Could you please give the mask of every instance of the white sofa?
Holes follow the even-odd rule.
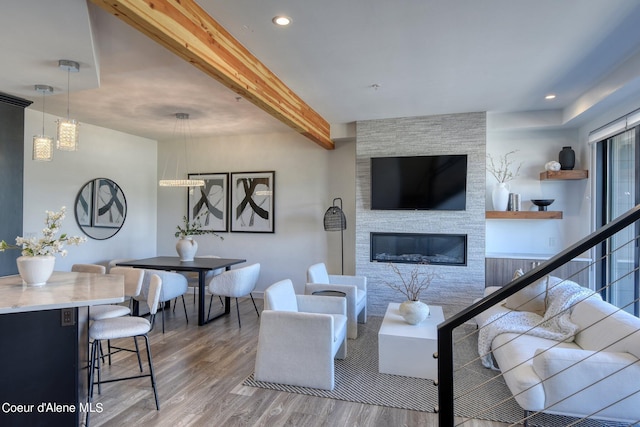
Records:
[[[569,319],[577,328],[573,340],[559,341],[529,334],[499,333],[491,340],[491,353],[517,403],[526,411],[636,423],[640,418],[640,319],[627,313],[604,301],[596,294],[585,299],[581,299],[570,310]],[[492,328],[496,324],[495,319],[513,310],[506,308],[504,301],[476,317],[479,328]],[[564,281],[551,276],[548,280],[549,289]],[[487,287],[484,296],[496,291],[500,287]],[[547,307],[554,302],[549,299]]]

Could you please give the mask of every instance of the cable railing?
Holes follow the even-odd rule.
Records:
[[[538,415],[563,414],[553,409],[566,402],[583,398],[581,393],[589,393],[592,386],[597,391],[598,384],[615,375],[622,376],[630,369],[640,369],[640,362],[634,357],[609,372],[601,378],[580,386],[555,401],[547,402],[542,410],[527,411],[518,406],[521,416],[518,420],[498,419],[503,406],[512,411],[518,399],[525,401],[535,395],[535,389],[542,383],[532,384],[512,394],[505,384],[505,376],[528,369],[524,364],[530,364],[534,357],[543,357],[545,352],[565,351],[564,340],[559,340],[554,344],[536,351],[535,355],[510,366],[503,371],[477,370],[483,356],[476,351],[474,357],[463,360],[454,360],[456,346],[464,347],[476,342],[483,329],[493,322],[499,322],[500,316],[494,315],[476,329],[470,328],[476,317],[504,301],[526,287],[550,276],[554,271],[595,247],[599,247],[610,238],[640,220],[640,204],[605,226],[543,263],[440,324],[438,328],[438,414],[440,426],[463,425],[471,419],[484,419],[526,425]],[[543,328],[551,322],[562,322],[563,315],[578,304],[590,298],[611,293],[619,283],[636,281],[639,275],[638,266],[632,263],[632,267],[592,293],[571,301],[571,305],[550,317],[545,316],[539,323],[528,324],[512,336],[503,336],[496,347],[491,346],[489,357],[494,361],[493,352],[502,346],[511,344],[522,335],[535,335],[537,328]],[[619,345],[627,340],[640,341],[640,331],[632,330],[569,364],[547,377],[543,381],[561,381],[583,362],[592,359],[598,361],[598,354],[608,350],[615,351]],[[635,384],[625,396],[613,401],[603,401],[600,406],[589,407],[590,413],[564,419],[564,425],[579,425],[587,419],[607,418],[601,415],[627,399],[640,405],[640,384]],[[634,236],[618,247],[610,250],[579,271],[566,278],[555,278],[554,287],[570,281],[585,269],[593,269],[595,264],[601,264],[624,246],[637,248],[639,236],[634,232]],[[637,294],[615,310],[589,324],[588,328],[596,327],[610,317],[619,315],[626,310],[632,311],[640,302]],[[467,370],[480,378],[472,384],[467,380],[459,380]],[[498,389],[498,395],[480,402],[473,402],[477,398]],[[626,421],[607,425],[622,426],[640,424],[640,420],[630,422]],[[460,417],[458,425],[454,421],[456,413]],[[465,407],[465,411],[456,411],[458,406]]]

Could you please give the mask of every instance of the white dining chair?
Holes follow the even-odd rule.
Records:
[[[260,315],[251,292],[255,289],[260,272],[260,264],[256,263],[249,266],[224,271],[220,274],[212,276],[208,286],[209,291],[212,295],[217,295],[223,297],[235,298],[239,327],[241,327],[240,315],[238,301],[238,297],[250,296],[257,314],[259,318]],[[212,301],[210,299],[208,318],[210,314]]]
[[[71,272],[93,273],[98,274],[106,274],[106,268],[104,265],[94,264],[73,264],[71,268]]]

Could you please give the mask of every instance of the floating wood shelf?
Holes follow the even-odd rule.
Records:
[[[486,211],[486,219],[562,219],[564,214],[560,211]]]
[[[588,178],[588,170],[561,170],[559,171],[545,171],[540,173],[540,180],[580,180]]]

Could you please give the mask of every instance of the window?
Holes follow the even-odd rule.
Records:
[[[597,190],[596,204],[600,209],[597,215],[599,225],[604,225],[640,203],[639,166],[640,144],[639,131],[640,127],[634,127],[597,142]],[[637,225],[633,225],[611,237],[601,248],[601,252],[610,254],[598,269],[600,287],[611,284],[603,293],[604,299],[632,314],[639,315],[638,298],[640,294],[638,275],[639,250],[635,238],[640,230]]]

